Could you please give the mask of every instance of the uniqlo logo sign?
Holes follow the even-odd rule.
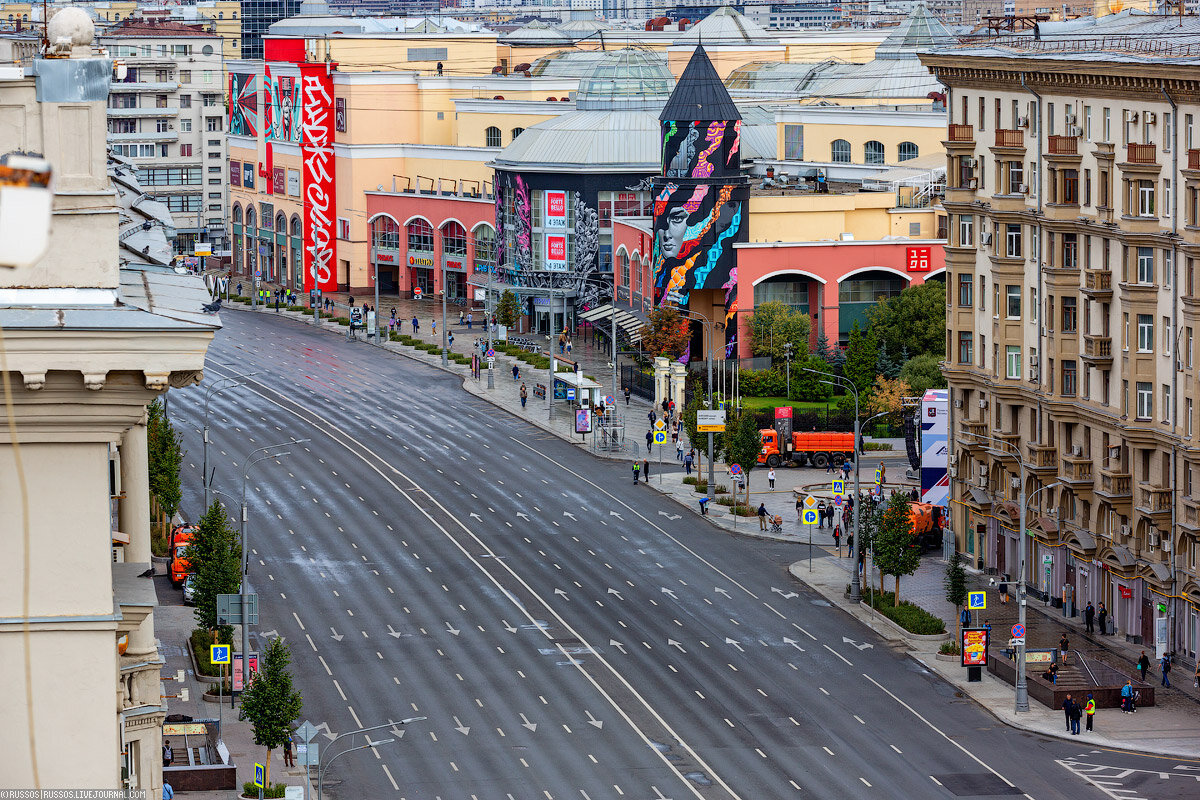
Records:
[[[924,247],[910,247],[906,248],[906,269],[910,272],[922,272],[931,270],[931,247],[926,246]]]
[[[555,262],[565,262],[566,258],[566,243],[565,236],[560,236],[552,235],[547,237],[547,260]]]

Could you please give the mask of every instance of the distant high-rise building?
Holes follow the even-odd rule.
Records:
[[[301,4],[300,0],[241,0],[241,32],[242,42],[240,56],[245,59],[262,59],[264,54],[262,38],[272,24],[282,19],[298,15]]]

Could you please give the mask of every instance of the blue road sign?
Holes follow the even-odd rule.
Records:
[[[843,480],[833,480],[831,485],[832,491],[835,496],[841,498],[845,493],[845,485]]]
[[[576,390],[573,388],[567,388],[567,399],[574,400],[576,395]]]
[[[733,475],[737,475],[741,474],[742,470],[741,466],[737,463],[730,465],[729,471]]]
[[[1018,623],[1012,626],[1011,631],[1013,638],[1021,638],[1025,636],[1025,627]]]
[[[495,353],[494,349],[490,348],[486,351],[486,357],[490,359],[495,357]]]
[[[227,664],[231,663],[231,646],[227,644],[215,644],[210,646],[210,662],[214,664]]]
[[[816,509],[804,509],[802,512],[802,520],[803,524],[814,525],[818,523],[818,514]]]
[[[254,769],[255,767],[254,785],[259,788],[264,788],[265,778],[265,769],[263,765],[255,762]]]
[[[662,444],[665,442],[666,436],[665,432],[661,431],[656,431],[653,436],[653,440],[655,444]]]
[[[606,395],[604,399],[605,404],[609,406],[615,406],[616,402],[613,395]]]
[[[968,593],[968,599],[967,606],[968,610],[986,610],[986,591],[972,591]]]

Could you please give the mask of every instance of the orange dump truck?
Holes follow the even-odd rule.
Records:
[[[783,464],[794,464],[801,467],[808,463],[817,468],[825,468],[831,463],[836,466],[854,455],[854,433],[822,432],[793,432],[790,440],[781,442],[777,431],[773,429],[761,429],[760,434],[762,446],[757,462],[773,468]]]
[[[910,517],[912,521],[912,532],[917,546],[922,552],[939,548],[942,544],[943,532],[942,528],[941,507],[927,503],[917,502],[912,502],[909,506]]]

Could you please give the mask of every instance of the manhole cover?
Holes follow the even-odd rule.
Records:
[[[969,773],[965,774],[951,774],[934,776],[942,785],[946,789],[955,795],[964,797],[975,796],[1016,795],[1022,794],[1021,790],[1006,783],[996,775],[988,773]]]

